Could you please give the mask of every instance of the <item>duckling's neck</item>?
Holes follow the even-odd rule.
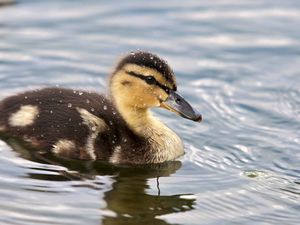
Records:
[[[146,139],[150,145],[150,150],[152,153],[155,162],[162,162],[168,160],[172,160],[184,154],[182,140],[169,128],[152,115],[148,109],[140,108],[135,108],[123,106],[122,107],[118,107],[118,109],[121,114],[131,130],[135,132],[138,135]]]
[[[119,107],[119,110],[121,114],[131,130],[138,134],[142,136],[147,136],[147,128],[152,127],[153,123],[153,120],[157,120],[151,115],[151,113],[149,110],[141,108],[125,107]]]
[[[117,104],[116,106],[123,118],[126,122],[128,126],[132,131],[140,136],[147,137],[150,135],[150,131],[157,126],[157,121],[161,124],[160,125],[164,127],[166,126],[161,123],[160,123],[156,118],[152,116],[150,111],[146,108],[141,108],[129,105],[123,104]]]

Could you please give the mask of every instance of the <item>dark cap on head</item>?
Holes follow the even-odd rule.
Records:
[[[132,52],[125,56],[119,63],[116,69],[118,70],[122,69],[123,66],[127,64],[134,64],[145,67],[148,67],[156,70],[164,76],[166,80],[173,84],[176,89],[176,84],[173,70],[170,67],[167,63],[167,62],[160,58],[156,55],[149,52],[139,51],[135,51],[137,52]]]

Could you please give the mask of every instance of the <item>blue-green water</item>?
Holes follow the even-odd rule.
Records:
[[[11,146],[0,140],[0,224],[73,224],[154,224],[178,224],[183,225],[198,224],[300,224],[300,218],[300,5],[298,0],[277,1],[265,0],[170,1],[69,1],[65,0],[37,1],[23,0],[14,5],[0,8],[0,98],[25,90],[57,85],[80,89],[106,91],[106,78],[120,55],[131,50],[142,49],[151,51],[167,59],[176,72],[179,89],[203,114],[204,120],[202,124],[194,123],[162,110],[155,110],[155,114],[181,136],[185,143],[186,154],[182,159],[159,168],[117,168],[99,163],[94,164],[52,160],[41,155],[30,155],[30,151]]]

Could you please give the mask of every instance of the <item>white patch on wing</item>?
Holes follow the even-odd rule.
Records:
[[[29,105],[23,105],[25,106],[21,106],[21,108],[16,112],[12,114],[9,118],[9,125],[13,127],[23,127],[31,125],[35,122],[34,121],[38,115],[39,114],[39,110],[37,106]]]
[[[77,110],[79,113],[82,119],[84,124],[87,125],[90,130],[90,134],[87,140],[87,142],[85,148],[85,149],[87,153],[91,158],[91,159],[95,160],[96,158],[94,144],[97,137],[99,133],[104,131],[104,130],[108,128],[107,124],[100,118],[87,111],[86,109],[81,108],[77,108]]]
[[[91,130],[95,132],[96,131],[102,131],[107,128],[107,124],[100,118],[89,112],[85,109],[81,108],[77,108],[77,110],[80,114],[81,118],[83,119],[83,123],[88,126]]]
[[[0,124],[0,132],[3,131],[7,130],[6,129],[6,127],[5,126],[1,126]]]
[[[110,163],[115,164],[119,163],[121,159],[121,146],[116,146],[113,151],[113,153],[109,160]]]
[[[92,160],[96,160],[95,150],[94,145],[96,137],[97,139],[98,133],[93,133],[88,137],[87,142],[85,148],[85,149],[87,153],[90,157]]]
[[[62,154],[72,150],[75,149],[75,143],[72,141],[66,139],[62,139],[60,140],[53,145],[53,147],[52,151],[56,154]]]

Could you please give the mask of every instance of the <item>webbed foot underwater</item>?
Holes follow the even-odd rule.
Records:
[[[152,53],[138,51],[126,55],[119,63],[110,77],[109,87],[110,93],[109,97],[95,93],[59,88],[47,88],[39,90],[26,92],[6,98],[0,102],[0,132],[6,135],[23,140],[35,148],[48,150],[59,156],[85,160],[101,160],[116,164],[135,164],[158,163],[175,159],[184,154],[182,141],[174,132],[156,118],[152,116],[149,110],[152,106],[165,108],[187,119],[200,122],[202,117],[184,98],[177,93],[177,87],[174,73],[167,63]]]

